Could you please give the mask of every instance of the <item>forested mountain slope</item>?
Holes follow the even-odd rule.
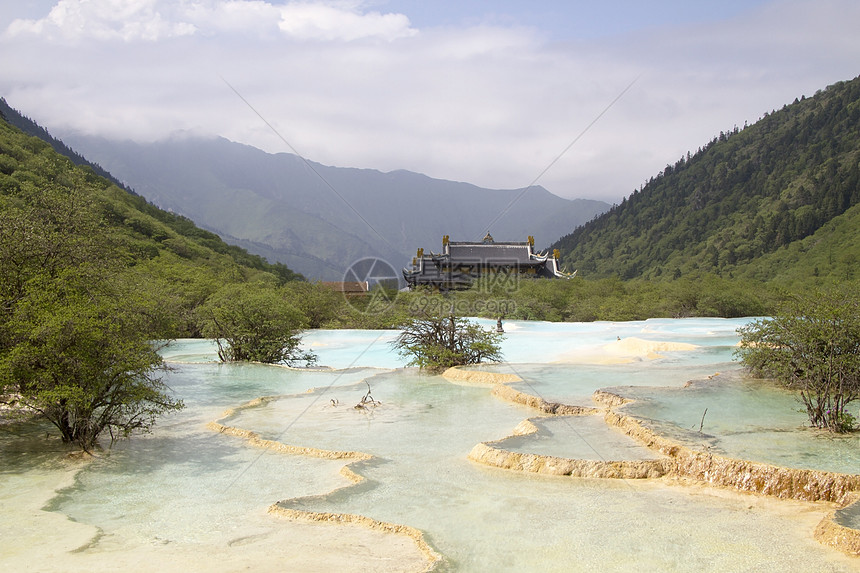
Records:
[[[51,276],[55,278],[86,265],[95,268],[105,265],[106,259],[130,272],[124,280],[135,291],[153,298],[163,307],[173,307],[172,318],[178,321],[171,333],[178,335],[194,334],[192,315],[194,308],[225,283],[262,280],[275,284],[302,278],[282,264],[272,264],[235,246],[228,245],[216,235],[197,227],[189,219],[161,210],[96,174],[88,167],[78,167],[40,138],[28,135],[10,124],[0,114],[0,322],[24,289],[39,289],[34,280],[44,280],[40,273],[49,259],[56,268]]]
[[[860,131],[860,78],[837,84],[767,115],[751,126],[721,134],[696,153],[681,159],[606,213],[559,240],[554,247],[561,249],[564,263],[585,277],[674,278],[705,273],[789,282],[851,278],[860,254]]]
[[[492,190],[461,182],[446,181],[403,170],[385,173],[375,170],[324,166],[287,153],[273,154],[224,139],[175,139],[148,144],[114,141],[71,134],[64,138],[90,159],[94,159],[155,204],[184,215],[231,242],[274,261],[282,261],[311,279],[342,280],[346,269],[356,260],[370,256],[385,258],[395,269],[407,265],[419,247],[439,251],[443,234],[454,240],[479,240],[489,229],[497,240],[525,241],[528,235],[536,236],[538,247],[544,248],[564,233],[609,208],[607,202],[557,197],[538,185],[525,190]]]
[[[49,144],[55,151],[71,160],[75,165],[88,167],[95,173],[116,185],[134,194],[134,191],[130,189],[99,165],[90,161],[69,147],[62,141],[54,137],[44,128],[9,105],[4,98],[0,97],[0,116],[13,126],[19,129],[28,135],[35,136]]]

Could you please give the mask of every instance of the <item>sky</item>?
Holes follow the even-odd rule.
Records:
[[[620,201],[681,156],[698,149],[720,133],[758,121],[761,116],[834,83],[860,76],[860,3],[855,0],[617,0],[589,1],[369,0],[0,0],[0,97],[62,139],[76,132],[146,142],[185,136],[220,136],[274,153],[287,151],[327,165],[388,170],[404,169],[490,188],[520,188],[536,183],[563,197]]]

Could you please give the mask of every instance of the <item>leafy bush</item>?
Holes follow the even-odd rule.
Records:
[[[787,387],[798,391],[812,425],[836,432],[846,432],[854,426],[853,417],[847,413],[846,406],[860,396],[860,303],[855,284],[816,293],[811,296],[793,298],[772,318],[758,320],[739,330],[742,339],[738,354],[754,374],[775,379]]]
[[[454,366],[502,361],[502,356],[500,348],[501,333],[485,330],[479,324],[454,315],[444,316],[428,316],[423,318],[413,319],[407,323],[392,344],[402,356],[410,357],[410,364],[433,371],[440,371]]]
[[[112,437],[127,436],[134,431],[149,431],[158,416],[182,407],[156,374],[163,362],[151,340],[162,338],[175,326],[158,288],[147,278],[124,264],[116,233],[100,224],[97,209],[84,192],[59,188],[45,188],[18,196],[15,201],[0,196],[0,398],[1,402],[19,411],[37,412],[59,429],[63,441],[90,450],[103,432],[109,431]]]
[[[197,311],[198,325],[203,335],[217,340],[219,358],[223,361],[250,361],[266,363],[280,363],[292,365],[298,362],[314,363],[316,359],[314,353],[303,351],[300,347],[301,340],[300,335],[306,319],[302,313],[288,302],[283,290],[262,283],[229,284],[211,295]]]

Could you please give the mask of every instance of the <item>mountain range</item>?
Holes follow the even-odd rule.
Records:
[[[709,274],[781,283],[788,287],[860,278],[857,268],[860,257],[860,78],[837,83],[765,115],[752,125],[723,132],[703,147],[666,168],[608,212],[577,229],[552,246],[561,250],[563,262],[580,271],[580,276],[660,280]]]
[[[455,240],[480,239],[489,228],[497,240],[524,240],[527,235],[537,236],[539,246],[561,236],[551,247],[561,250],[563,265],[585,278],[613,277],[650,281],[714,276],[772,282],[792,289],[857,278],[860,259],[860,78],[837,83],[767,114],[751,125],[729,130],[667,167],[617,205],[556,197],[541,187],[516,190],[491,190],[403,171],[390,172],[328,167],[286,153],[272,154],[223,139],[176,139],[148,145],[78,136],[67,137],[76,152],[34,124],[22,128],[96,173],[109,171],[140,199],[174,212],[173,224],[185,228],[191,219],[228,242],[315,278],[340,280],[350,263],[367,256],[383,257],[396,268],[407,264],[418,247],[435,250],[444,234]],[[23,117],[9,119],[27,125]]]
[[[310,279],[342,280],[349,265],[365,257],[379,257],[398,269],[409,264],[417,249],[440,250],[443,234],[454,240],[479,240],[489,231],[497,241],[525,241],[530,234],[543,247],[611,207],[602,201],[560,198],[539,186],[522,189],[492,190],[465,183],[442,180],[403,170],[385,173],[374,170],[325,166],[288,153],[273,154],[221,138],[179,138],[146,144],[70,134],[62,138],[74,149],[106,169],[129,188],[161,208],[186,216],[202,227],[270,261],[281,262]]]

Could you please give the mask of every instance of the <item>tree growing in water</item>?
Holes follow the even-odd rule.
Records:
[[[841,433],[853,430],[856,420],[847,410],[848,405],[860,396],[860,300],[854,285],[817,293],[812,296],[793,298],[772,318],[758,320],[739,330],[742,338],[738,352],[744,364],[756,375],[774,379],[788,388],[798,390],[811,424],[815,427]]]
[[[121,240],[102,225],[94,204],[80,191],[43,187],[22,192],[13,199],[0,196],[0,387],[0,401],[18,411],[40,414],[59,429],[62,440],[88,450],[97,444],[100,435],[108,430],[113,438],[127,436],[134,431],[149,431],[159,415],[182,408],[182,402],[173,398],[156,373],[164,366],[152,340],[162,338],[171,331],[173,318],[157,288],[146,276],[123,263]]]
[[[205,303],[197,310],[198,324],[203,335],[216,340],[219,358],[223,361],[250,361],[266,363],[281,363],[292,365],[299,362],[314,363],[316,358],[315,354],[301,350],[301,332],[306,320],[303,313],[290,304],[286,290],[264,283],[229,284],[209,297]]]
[[[452,314],[446,316],[436,315],[413,319],[401,328],[401,332],[392,344],[399,354],[410,358],[410,365],[434,371],[440,371],[454,366],[501,361],[503,358],[500,347],[500,342],[503,335],[499,332],[486,330],[476,323]]]

